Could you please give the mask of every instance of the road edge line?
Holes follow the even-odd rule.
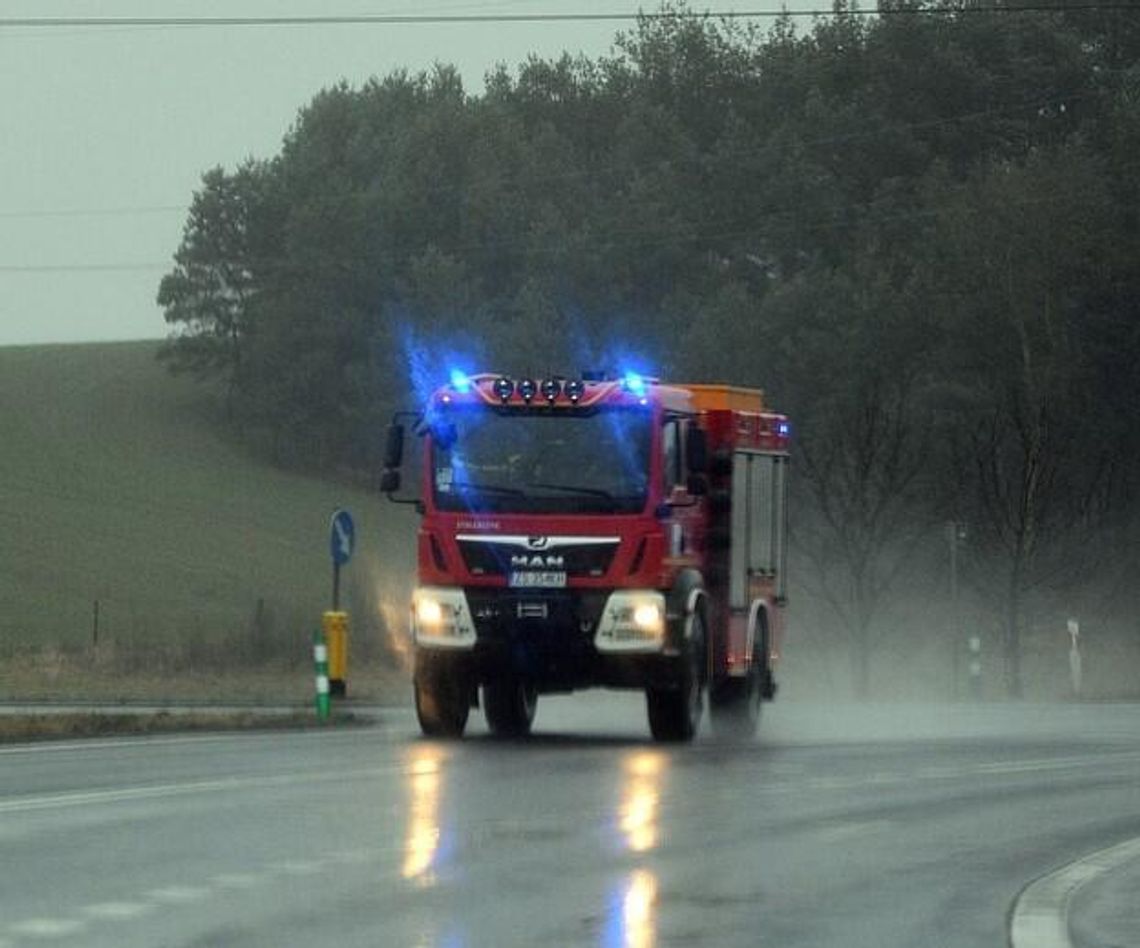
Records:
[[[1014,901],[1009,918],[1008,940],[1010,948],[1075,948],[1069,930],[1069,913],[1072,901],[1079,890],[1089,883],[1112,871],[1140,858],[1140,836],[1097,851],[1067,864],[1035,880],[1024,887]]]

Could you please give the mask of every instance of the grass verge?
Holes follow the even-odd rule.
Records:
[[[315,711],[298,711],[272,713],[255,711],[223,712],[194,711],[188,712],[106,713],[53,713],[0,715],[0,743],[6,743],[98,737],[249,730],[273,730],[357,726],[367,725],[370,721],[348,711],[334,711],[326,721],[316,719]]]

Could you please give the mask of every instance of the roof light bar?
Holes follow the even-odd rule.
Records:
[[[503,402],[508,401],[514,392],[515,388],[514,384],[509,378],[503,377],[499,377],[493,384],[493,390],[495,395]]]

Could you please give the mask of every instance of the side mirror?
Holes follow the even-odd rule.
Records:
[[[686,465],[690,474],[696,475],[706,473],[708,468],[708,449],[707,434],[705,430],[690,424],[686,437]]]
[[[400,470],[396,468],[386,468],[381,472],[380,483],[380,488],[381,492],[389,494],[393,493],[399,490],[401,482]]]
[[[402,424],[394,423],[388,426],[385,452],[384,457],[384,468],[397,472],[402,464],[403,447],[405,430]]]

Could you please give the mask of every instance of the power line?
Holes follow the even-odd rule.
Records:
[[[0,210],[0,219],[29,219],[131,216],[149,214],[184,213],[190,208],[188,204],[96,208],[46,209],[10,210]]]
[[[685,20],[695,18],[738,19],[775,19],[786,15],[800,17],[932,15],[1046,13],[1071,12],[1140,12],[1136,3],[1117,0],[1091,0],[1087,2],[1043,2],[972,4],[933,8],[921,7],[893,7],[871,10],[849,10],[837,15],[833,9],[821,8],[799,11],[775,9],[586,13],[420,14],[278,15],[162,17],[0,17],[0,27],[18,28],[226,27],[291,26],[490,24],[534,24],[580,22],[627,22],[641,20]]]
[[[0,265],[0,273],[23,274],[72,273],[79,272],[88,273],[111,272],[139,272],[169,270],[173,263],[141,263],[73,264],[62,264]]]

